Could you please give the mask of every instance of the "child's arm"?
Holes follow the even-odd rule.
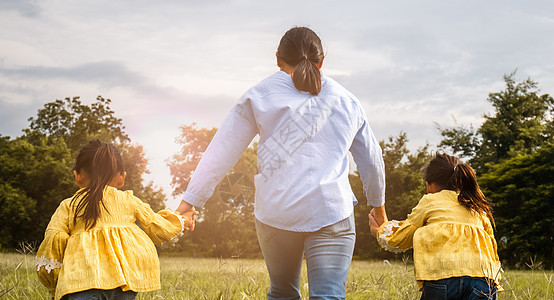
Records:
[[[136,217],[145,232],[151,239],[154,243],[159,245],[170,241],[175,242],[182,233],[190,230],[193,228],[194,220],[198,212],[193,209],[181,215],[168,209],[164,209],[157,213],[154,212],[147,203],[145,203],[138,198],[133,196],[137,208],[136,213]]]
[[[394,220],[385,222],[378,227],[376,236],[379,243],[385,250],[393,252],[403,252],[413,247],[413,236],[415,232],[419,227],[423,226],[427,209],[427,203],[425,195],[404,221],[398,221]],[[370,212],[370,231],[373,233],[375,229],[372,230],[371,218],[372,214]],[[378,224],[374,217],[375,224],[372,225],[374,228]]]
[[[62,202],[53,215],[46,230],[44,239],[39,248],[36,255],[36,262],[37,274],[42,284],[48,288],[52,296],[54,295],[57,283],[59,272],[63,264],[64,253],[69,235],[69,225],[68,200]]]
[[[400,221],[392,220],[384,223],[376,229],[371,232],[376,231],[375,235],[380,246],[386,250],[392,252],[396,253],[403,252],[412,248],[413,244],[413,234],[417,228],[412,227],[411,225],[405,221]]]

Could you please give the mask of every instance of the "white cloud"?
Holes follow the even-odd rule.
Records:
[[[324,71],[357,95],[364,105],[376,134],[380,139],[406,131],[414,149],[428,141],[436,144],[440,138],[433,122],[454,126],[454,118],[461,124],[478,126],[483,113],[492,109],[486,100],[488,93],[504,89],[502,76],[518,68],[517,79],[532,77],[544,93],[551,93],[554,85],[554,40],[553,3],[542,1],[531,4],[515,1],[466,1],[462,2],[412,1],[377,2],[371,1],[355,1],[347,3],[325,0],[266,2],[246,0],[224,1],[82,1],[76,2],[7,0],[0,2],[0,17],[4,25],[0,35],[0,134],[16,136],[43,104],[60,98],[80,96],[83,101],[92,101],[98,94],[113,100],[113,108],[122,118],[133,141],[142,144],[152,163],[152,178],[156,184],[167,188],[169,175],[164,161],[175,152],[174,139],[180,125],[195,122],[202,127],[218,126],[237,99],[251,86],[277,70],[274,55],[281,35],[293,25],[310,26],[321,36],[326,53]]]
[[[42,11],[36,0],[4,0],[0,2],[0,10],[8,12],[16,12],[21,15],[25,17],[35,17]]]

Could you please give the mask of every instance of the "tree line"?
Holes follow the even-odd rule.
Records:
[[[505,90],[489,93],[487,100],[493,105],[494,113],[483,115],[484,121],[478,128],[462,126],[444,128],[437,124],[442,139],[437,148],[462,158],[476,170],[481,187],[493,206],[499,255],[504,264],[522,268],[529,262],[541,262],[543,267],[550,268],[554,267],[554,100],[549,94],[540,94],[537,83],[529,79],[517,83],[514,73],[504,76]],[[77,189],[72,176],[72,165],[79,148],[93,137],[114,143],[122,153],[128,174],[125,189],[132,189],[137,196],[157,210],[164,208],[166,197],[152,182],[144,183],[143,176],[148,170],[142,147],[131,142],[120,119],[110,107],[111,100],[98,96],[91,105],[83,104],[78,97],[56,100],[43,106],[18,138],[0,136],[0,216],[2,220],[0,231],[0,250],[16,249],[20,243],[36,243],[40,241],[50,217],[60,202],[74,193]],[[233,168],[218,186],[214,194],[201,211],[196,230],[185,235],[175,247],[159,249],[166,254],[214,257],[260,257],[254,222],[254,191],[253,178],[256,173],[256,143],[245,152]],[[407,149],[408,138],[405,131],[380,142],[384,156],[386,172],[386,207],[390,219],[404,220],[425,192],[421,170],[432,154],[431,146],[426,144],[414,151]],[[178,141],[182,149],[168,160],[175,197],[184,192],[198,162],[217,129],[198,128],[195,124],[181,126]],[[361,180],[356,172],[350,175],[351,187],[360,204],[355,207],[357,238],[354,256],[360,259],[393,259],[403,257],[383,251],[369,234],[367,216],[370,208],[366,207]]]

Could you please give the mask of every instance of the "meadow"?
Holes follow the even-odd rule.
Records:
[[[158,299],[264,299],[269,286],[269,282],[264,261],[260,259],[217,259],[203,258],[199,259],[179,257],[161,257],[162,290],[139,294],[138,300]],[[347,285],[347,299],[419,299],[420,295],[414,277],[412,264],[407,260],[400,262],[376,261],[360,261],[354,260],[352,264]],[[34,256],[30,253],[0,253],[0,299],[50,299],[46,288],[38,281],[34,267]],[[502,284],[505,291],[499,295],[499,299],[554,299],[554,271],[536,270],[504,270]],[[308,288],[304,266],[302,280],[302,294],[307,295]]]

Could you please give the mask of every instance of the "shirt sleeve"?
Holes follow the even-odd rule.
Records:
[[[426,199],[424,196],[420,201],[417,206],[412,209],[412,211],[404,221],[398,221],[394,220],[383,223],[378,231],[377,238],[378,242],[385,250],[396,253],[403,252],[413,247],[413,236],[416,230],[424,225],[426,219],[427,203]]]
[[[355,162],[363,184],[364,195],[366,196],[368,206],[378,207],[384,205],[385,201],[385,171],[382,150],[369,125],[363,112],[362,111],[363,122],[354,139],[350,149]]]
[[[183,198],[184,201],[194,206],[203,207],[208,198],[212,195],[216,186],[227,173],[237,162],[252,140],[258,132],[254,116],[249,98],[243,98],[231,111],[217,131],[202,157],[196,169],[193,174]]]
[[[168,209],[164,209],[157,213],[152,210],[149,204],[145,203],[137,197],[133,196],[136,204],[136,218],[145,232],[155,244],[160,245],[165,242],[175,242],[182,234],[184,227],[184,217],[179,214]]]
[[[36,254],[36,268],[38,277],[41,283],[48,288],[51,294],[54,295],[60,270],[63,264],[64,254],[69,236],[69,208],[69,201],[63,201],[52,216],[45,232],[45,236]]]

